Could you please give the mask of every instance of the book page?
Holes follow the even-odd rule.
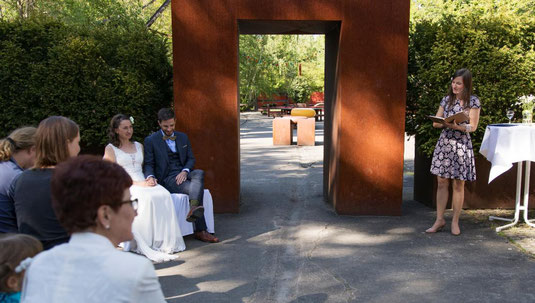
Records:
[[[437,123],[444,124],[445,119],[443,117],[433,116],[428,116],[428,118],[432,120],[432,121]]]
[[[448,117],[444,119],[446,122],[451,123],[455,120],[456,124],[463,123],[461,122],[469,121],[469,116],[463,111],[462,111]]]

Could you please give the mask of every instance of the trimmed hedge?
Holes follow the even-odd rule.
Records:
[[[474,94],[480,98],[482,106],[479,128],[471,135],[475,152],[479,149],[485,129],[488,124],[508,121],[505,115],[507,108],[515,109],[515,121],[521,121],[521,108],[513,105],[519,96],[535,93],[535,23],[534,18],[500,14],[488,14],[483,16],[473,11],[461,16],[443,16],[436,21],[428,20],[411,21],[410,31],[407,100],[406,131],[411,135],[416,134],[418,147],[427,156],[431,156],[441,130],[433,128],[431,121],[425,116],[436,114],[441,98],[447,94],[452,74],[459,68],[466,67],[472,71],[473,77]]]
[[[165,39],[158,35],[147,30],[142,24],[118,25],[110,22],[97,26],[84,28],[68,26],[60,22],[42,19],[5,22],[0,22],[0,126],[0,137],[4,137],[12,130],[22,125],[36,125],[43,119],[52,115],[62,115],[70,118],[79,124],[81,131],[81,145],[87,147],[103,147],[107,142],[107,129],[110,118],[118,112],[135,117],[135,131],[134,138],[138,141],[157,128],[156,113],[162,107],[169,107],[172,102],[172,68],[168,59]]]

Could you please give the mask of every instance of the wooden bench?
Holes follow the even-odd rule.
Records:
[[[283,110],[279,108],[275,108],[267,107],[267,116],[275,118],[275,116],[279,117],[283,117],[284,113],[284,111]]]
[[[319,108],[321,107],[312,107],[314,108],[316,112],[316,116],[315,117],[316,121],[323,121],[324,119],[324,109],[323,107]]]
[[[261,100],[262,104],[261,106],[260,103],[257,99],[257,103],[256,107],[262,114],[266,114],[267,113],[269,115],[271,111],[270,108],[279,107],[286,107],[290,104],[288,99],[279,99],[277,100],[266,100],[262,101]]]

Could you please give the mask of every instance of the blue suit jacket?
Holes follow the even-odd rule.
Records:
[[[163,135],[161,129],[145,138],[144,143],[144,170],[145,178],[152,174],[158,181],[158,183],[163,183],[164,179],[168,177],[169,169],[169,159],[167,149],[167,144],[163,139]],[[186,134],[175,131],[174,134],[176,138],[175,142],[176,146],[176,150],[179,154],[180,159],[183,165],[182,169],[187,168],[191,171],[193,168],[195,161],[190,142]]]

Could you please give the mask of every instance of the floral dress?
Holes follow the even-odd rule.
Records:
[[[445,128],[442,131],[433,154],[430,172],[435,175],[439,176],[443,178],[456,179],[467,181],[476,181],[476,176],[474,154],[470,134],[466,132]],[[452,107],[448,106],[449,100],[449,95],[441,100],[440,104],[444,109],[444,117],[446,118],[463,110],[468,114],[471,108],[480,108],[480,100],[475,96],[471,96],[469,107],[464,109],[461,107],[460,100],[456,99]],[[462,125],[467,124],[467,121],[459,124]]]

